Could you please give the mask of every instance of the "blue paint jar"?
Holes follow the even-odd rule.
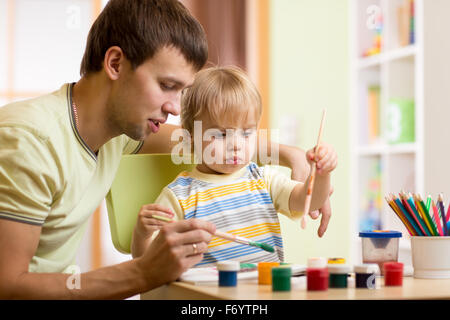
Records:
[[[237,285],[237,274],[240,269],[240,263],[236,261],[221,261],[217,263],[217,269],[219,273],[219,286],[231,287]]]

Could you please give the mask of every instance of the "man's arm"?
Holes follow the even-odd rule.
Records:
[[[116,265],[95,270],[80,275],[80,288],[76,290],[76,286],[67,285],[68,279],[73,275],[58,273],[28,273],[28,265],[34,254],[39,242],[41,227],[7,220],[0,218],[0,299],[122,299],[157,287],[165,283],[173,281],[189,267],[202,260],[202,252],[206,252],[208,243],[215,228],[209,223],[195,219],[171,224],[162,228],[158,236],[142,257]],[[192,243],[196,243],[199,254],[193,255]]]

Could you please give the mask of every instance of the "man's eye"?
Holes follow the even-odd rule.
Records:
[[[163,90],[172,90],[175,88],[173,87],[175,86],[171,85],[168,84],[162,83],[160,85]]]

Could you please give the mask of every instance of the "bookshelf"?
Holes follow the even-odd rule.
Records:
[[[350,0],[349,18],[351,65],[350,80],[351,120],[351,192],[350,196],[351,206],[351,262],[361,263],[361,243],[358,236],[360,230],[366,228],[399,230],[404,234],[400,242],[399,260],[411,266],[409,233],[385,202],[384,195],[402,190],[420,193],[425,197],[430,194],[435,200],[439,192],[443,192],[447,206],[450,199],[450,156],[445,144],[450,135],[450,126],[446,125],[450,118],[450,109],[448,105],[450,90],[450,39],[447,34],[450,29],[450,23],[444,14],[450,10],[450,1],[442,0],[433,1],[423,0]]]

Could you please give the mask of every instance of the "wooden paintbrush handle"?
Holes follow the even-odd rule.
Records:
[[[231,241],[235,241],[236,240],[236,236],[231,234],[220,231],[217,231],[217,229],[214,235],[221,238]]]

